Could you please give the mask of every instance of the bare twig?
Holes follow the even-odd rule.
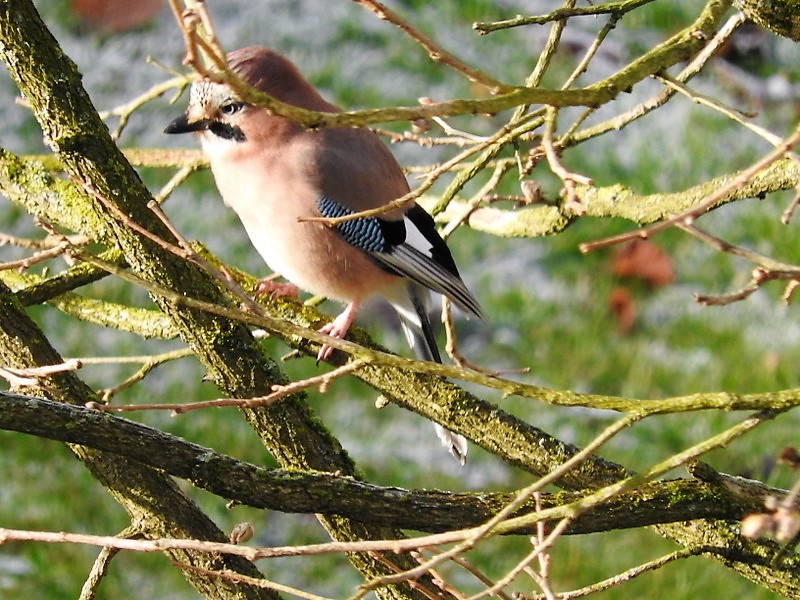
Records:
[[[441,320],[444,326],[446,337],[445,349],[449,357],[460,367],[487,374],[492,377],[503,375],[510,373],[526,373],[530,371],[530,367],[524,367],[512,370],[489,370],[482,367],[465,358],[459,351],[456,330],[452,315],[451,302],[446,296],[442,296],[442,301]]]
[[[544,15],[536,16],[518,16],[512,19],[488,23],[481,22],[473,24],[473,28],[483,35],[504,29],[528,25],[540,25],[557,21],[564,21],[569,18],[579,16],[588,16],[606,14],[618,17],[654,0],[624,0],[619,2],[611,2],[604,4],[581,7],[565,6]]]
[[[471,81],[487,87],[494,93],[507,92],[516,88],[503,83],[481,71],[469,66],[439,46],[429,38],[413,27],[396,13],[377,0],[352,0],[373,13],[379,18],[393,24],[419,44],[427,51],[429,56],[433,61],[445,64],[464,75]]]
[[[709,107],[719,112],[748,129],[774,146],[779,148],[783,141],[781,137],[756,124],[746,115],[715,100],[694,92],[680,82],[664,74],[653,76],[675,90],[683,94],[695,102]],[[797,194],[782,215],[781,220],[784,224],[788,224],[800,199],[800,182],[795,187]],[[787,151],[786,156],[800,168],[800,159],[795,152]]]
[[[136,222],[127,215],[113,203],[109,201],[94,189],[85,186],[89,192],[121,222],[164,249],[183,259],[193,262],[202,268],[242,303],[246,309],[256,312],[261,312],[260,307],[246,294],[241,289],[235,281],[214,267],[194,250],[190,244],[171,223],[155,201],[150,201],[147,206],[159,219],[175,238],[177,244],[172,243],[158,236]]]
[[[555,600],[555,595],[552,589],[552,584],[550,578],[550,555],[546,552],[539,552],[537,559],[539,563],[539,572],[532,572],[535,580],[549,600]],[[545,539],[545,525],[543,521],[537,524],[537,534],[531,538],[535,548],[543,546],[549,538],[551,547],[555,539],[554,534]],[[534,496],[537,512],[542,510],[541,501],[541,493],[537,492]],[[562,525],[569,523],[569,519],[563,519],[556,528],[553,533]],[[524,571],[528,567],[523,567]]]
[[[579,123],[583,122],[595,109],[589,108],[580,116],[575,125],[569,128],[569,138],[561,140],[564,146],[576,144],[611,131],[616,131],[620,130],[632,122],[648,114],[663,105],[675,95],[675,89],[667,88],[655,96],[641,103],[628,111],[576,133],[572,133]],[[703,69],[708,62],[746,19],[745,15],[741,12],[737,12],[729,18],[726,22],[706,45],[674,79],[684,83],[692,78]]]
[[[571,87],[580,75],[586,71],[590,62],[595,56],[599,50],[601,44],[615,27],[622,14],[620,13],[612,13],[610,17],[600,30],[580,61],[566,81],[562,86],[562,89],[567,89]]]
[[[217,408],[233,406],[251,408],[270,405],[283,398],[304,389],[319,386],[320,392],[324,393],[332,381],[358,370],[367,363],[363,360],[355,360],[324,374],[283,385],[272,385],[274,392],[266,396],[255,397],[243,399],[227,398],[187,403],[148,404],[132,405],[114,405],[91,402],[86,404],[87,408],[111,412],[131,412],[161,410],[171,411],[174,415],[183,414],[191,411],[209,408]],[[132,377],[139,377],[135,381],[128,383],[129,379],[113,389],[115,393],[123,389],[123,384],[128,387],[145,376],[148,371],[158,365],[149,362],[145,367]],[[175,355],[192,354],[187,350],[179,350]]]
[[[180,167],[169,180],[154,197],[155,201],[160,205],[193,173],[200,167],[196,163]]]
[[[517,162],[513,159],[503,159],[496,162],[489,180],[483,185],[479,191],[475,194],[461,206],[459,208],[456,215],[450,220],[440,233],[445,240],[460,226],[469,219],[470,215],[479,207],[499,184],[504,176]]]
[[[107,119],[112,116],[120,117],[118,123],[111,135],[113,140],[118,140],[133,113],[149,102],[161,96],[172,89],[176,89],[176,96],[180,95],[185,88],[191,83],[190,79],[186,76],[177,76],[155,85],[145,92],[130,101],[106,111],[99,112],[101,119]]]
[[[21,270],[25,270],[34,265],[39,263],[62,255],[66,253],[67,249],[73,246],[72,242],[65,239],[48,249],[35,252],[34,254],[23,259],[0,263],[0,270],[9,270],[14,269]]]
[[[467,600],[478,600],[495,594],[509,585],[518,575],[527,570],[532,561],[538,560],[541,569],[538,573],[529,571],[537,583],[542,589],[548,600],[555,600],[555,596],[551,588],[549,577],[549,556],[546,551],[551,548],[557,538],[564,532],[571,522],[572,518],[564,518],[558,524],[547,536],[545,532],[545,523],[540,521],[537,525],[537,534],[531,537],[533,549],[508,572],[485,590],[468,598]],[[537,502],[537,512],[542,511],[539,502],[539,491],[533,495]]]
[[[674,78],[664,74],[657,74],[654,78],[700,105],[706,106],[722,114],[751,131],[776,147],[780,146],[783,141],[781,137],[758,125],[750,120],[753,115],[744,113],[707,96],[695,92],[686,85]],[[797,157],[791,152],[787,152],[787,156],[798,163]]]
[[[157,355],[140,357],[112,357],[99,359],[89,358],[83,358],[79,359],[84,365],[93,364],[107,364],[112,363],[135,362],[142,363],[142,366],[132,375],[116,385],[99,391],[98,394],[101,398],[103,403],[109,404],[115,395],[131,387],[142,380],[157,367],[167,362],[195,355],[190,348],[184,348],[176,350],[162,353]]]
[[[48,377],[56,373],[76,370],[82,367],[81,362],[77,359],[68,359],[59,364],[21,369],[9,367],[0,367],[0,376],[7,381],[14,387],[26,387],[39,385],[39,378]]]
[[[94,562],[87,578],[82,587],[78,600],[93,600],[97,597],[98,587],[107,573],[111,562],[115,556],[119,553],[119,548],[103,547]],[[140,531],[135,525],[127,528],[117,535],[121,538],[138,539],[142,537]]]
[[[559,600],[570,600],[590,595],[594,593],[609,589],[631,580],[644,573],[658,569],[671,562],[703,554],[723,554],[723,549],[711,546],[698,546],[676,551],[654,560],[643,563],[607,579],[579,589],[558,593]],[[545,600],[547,596],[538,594],[532,595],[520,594],[520,600]]]
[[[633,239],[646,239],[655,233],[680,223],[691,225],[694,220],[706,212],[733,191],[745,185],[761,171],[773,163],[784,157],[800,140],[800,124],[790,136],[786,138],[772,151],[733,178],[729,184],[720,188],[694,207],[678,215],[669,218],[644,228],[580,245],[580,251],[586,253],[598,249]]]
[[[618,433],[642,418],[641,415],[629,415],[618,421],[608,428],[583,449],[561,465],[529,486],[517,493],[513,501],[509,503],[492,518],[483,525],[472,529],[469,536],[453,548],[437,555],[417,567],[398,574],[376,578],[362,586],[362,594],[353,597],[354,600],[370,590],[393,583],[397,583],[420,576],[442,563],[471,549],[479,540],[503,531],[509,522],[517,522],[517,518],[508,518],[536,493],[557,480],[570,470],[582,463],[602,445]]]
[[[698,239],[720,251],[744,258],[754,264],[758,265],[752,272],[750,281],[744,286],[734,293],[722,295],[696,295],[695,300],[699,303],[706,305],[723,305],[742,300],[746,298],[762,287],[764,283],[774,280],[789,280],[790,284],[796,285],[800,277],[800,266],[780,262],[769,257],[748,249],[734,245],[708,233],[694,225],[678,223],[677,226]],[[786,302],[791,293],[792,288],[784,296]]]
[[[36,217],[35,221],[38,226],[49,234],[43,239],[37,240],[17,237],[0,232],[0,246],[7,245],[14,245],[18,247],[36,250],[33,255],[19,260],[0,263],[0,270],[9,270],[16,269],[22,272],[35,264],[66,254],[67,250],[72,247],[81,247],[86,245],[90,242],[86,236],[78,235],[67,236],[59,232],[53,227],[42,219]]]
[[[576,188],[577,184],[592,185],[592,180],[585,176],[568,171],[561,162],[556,148],[555,135],[556,124],[558,111],[553,107],[548,107],[542,143],[551,171],[561,179],[564,185],[565,201],[563,205],[564,210],[579,215],[585,213],[585,208],[578,197]]]
[[[42,239],[23,238],[0,232],[0,247],[7,245],[12,245],[17,247],[40,251],[45,250],[50,250],[61,246],[65,238],[76,245],[82,245],[88,241],[85,236],[64,236],[60,234],[56,235],[49,235]]]
[[[554,19],[545,45],[537,60],[536,65],[526,80],[526,87],[538,87],[556,52],[560,43],[561,37],[566,26],[566,19]],[[567,10],[573,9],[577,0],[565,0],[562,9]],[[516,116],[519,117],[526,108],[520,107]]]
[[[26,530],[0,528],[0,545],[10,542],[31,542],[76,544],[107,547],[146,553],[173,550],[190,550],[200,552],[229,554],[243,557],[252,561],[270,558],[340,554],[354,552],[391,552],[400,553],[453,542],[467,537],[473,532],[469,529],[417,537],[389,540],[369,540],[349,542],[330,542],[317,544],[276,547],[249,547],[244,545],[189,539],[163,538],[155,539],[134,539],[112,536],[105,536],[77,533]]]
[[[172,565],[183,570],[197,572],[209,577],[217,577],[266,589],[308,600],[330,600],[329,598],[311,593],[297,588],[275,582],[265,579],[261,579],[241,574],[229,569],[218,571],[208,569],[182,562],[173,561]]]

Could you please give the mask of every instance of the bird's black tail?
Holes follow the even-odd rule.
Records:
[[[400,312],[401,324],[405,335],[417,359],[441,363],[441,357],[437,346],[428,312],[428,305],[429,295],[428,290],[418,284],[410,283],[408,287],[409,294],[418,322],[415,322]],[[465,437],[448,430],[437,423],[434,423],[435,430],[444,447],[464,466],[468,447]]]

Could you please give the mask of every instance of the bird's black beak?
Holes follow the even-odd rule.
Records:
[[[208,129],[211,122],[207,119],[202,119],[191,122],[187,114],[183,114],[175,119],[164,129],[164,133],[169,134],[178,134],[202,131]]]

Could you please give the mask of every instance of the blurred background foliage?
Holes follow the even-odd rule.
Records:
[[[782,305],[780,285],[770,285],[743,302],[709,309],[694,302],[693,294],[733,291],[749,280],[751,265],[715,251],[675,230],[655,237],[662,266],[675,276],[656,286],[647,276],[620,277],[614,249],[581,255],[577,245],[634,227],[626,221],[586,219],[547,239],[499,239],[461,228],[449,241],[460,267],[491,317],[486,324],[459,322],[461,350],[470,360],[491,369],[531,369],[511,376],[544,386],[646,399],[708,391],[752,392],[799,387],[800,338],[794,307]],[[268,45],[289,56],[330,99],[349,108],[415,103],[420,95],[445,100],[476,93],[461,76],[431,62],[416,44],[353,3],[301,0],[209,2],[220,39],[227,49],[253,44]],[[598,186],[621,183],[642,194],[678,190],[744,167],[768,151],[767,143],[719,114],[678,95],[663,108],[623,129],[568,150],[563,157],[568,168],[593,178]],[[474,446],[465,469],[449,459],[422,418],[393,407],[374,409],[375,392],[356,381],[340,380],[325,395],[311,394],[313,408],[353,456],[370,481],[380,484],[460,490],[515,490],[531,480]],[[113,534],[127,526],[125,514],[61,444],[0,431],[0,526]],[[88,91],[101,111],[123,103],[167,76],[146,57],[179,69],[184,45],[167,7],[156,2],[154,15],[133,26],[86,16],[92,2],[42,1],[38,5],[52,31],[84,74]],[[387,3],[452,53],[507,82],[524,81],[542,48],[549,28],[531,26],[478,37],[470,25],[533,11],[544,14],[558,3],[514,0],[398,1]],[[690,84],[696,91],[757,114],[756,121],[780,136],[789,133],[797,118],[800,53],[796,45],[754,27],[744,27],[716,62]],[[0,597],[75,598],[97,551],[92,548],[14,543],[0,547]],[[197,173],[169,199],[164,209],[186,237],[199,240],[229,263],[261,276],[266,271],[232,212],[222,206],[209,173]],[[588,584],[675,548],[650,531],[617,532],[560,539],[551,555],[555,590]],[[776,194],[723,208],[703,218],[702,225],[729,242],[744,245],[787,262],[800,263],[798,222],[783,226],[779,220],[792,195]],[[617,436],[602,455],[638,471],[735,423],[737,415],[703,413],[652,418]],[[691,559],[662,569],[597,597],[768,598],[772,595],[707,560]],[[582,81],[591,81],[618,68],[693,20],[702,3],[653,2],[622,18]],[[132,417],[255,464],[275,464],[233,408],[170,417],[159,412]],[[717,469],[788,488],[792,475],[772,466],[778,449],[796,442],[797,416],[789,413],[725,449],[704,457]],[[64,356],[115,356],[143,354],[178,347],[178,342],[156,342],[75,322],[46,306],[30,310]],[[117,558],[100,590],[103,598],[190,598],[196,595],[162,556],[125,554]],[[325,535],[312,516],[268,514],[243,507],[228,510],[221,499],[183,485],[224,530],[245,519],[256,525],[255,544],[282,545],[324,541]],[[582,409],[562,409],[480,390],[481,395],[566,442],[586,444],[614,419],[614,415]],[[259,565],[270,578],[331,597],[348,597],[358,580],[342,558],[283,559]],[[186,359],[159,368],[140,385],[117,396],[116,402],[191,401],[217,397],[196,361]],[[16,99],[15,85],[4,75],[0,79],[0,145],[16,153],[44,152],[40,129]],[[165,147],[188,143],[162,136],[161,129],[184,107],[184,97],[171,106],[166,98],[149,104],[133,116],[120,141],[122,146]],[[559,52],[544,83],[558,86],[603,22],[590,17],[570,20]],[[527,539],[499,539],[480,544],[469,558],[491,577],[499,577],[530,548]],[[82,291],[95,297],[149,307],[145,293],[110,277]],[[0,198],[0,228],[16,235],[39,235],[29,215]],[[430,164],[454,153],[449,147],[426,149],[407,143],[392,146],[404,165]],[[86,366],[81,376],[98,388],[111,386],[136,369],[129,365]],[[377,304],[360,321],[386,345],[404,353],[403,339],[379,324],[387,315]],[[597,120],[633,106],[660,89],[649,80],[600,110]],[[459,118],[451,124],[481,134],[493,132],[501,118]],[[533,173],[548,199],[556,199],[560,184],[543,163]],[[298,378],[319,372],[312,359],[285,361],[289,377]],[[144,168],[141,175],[155,192],[171,173]],[[443,569],[465,591],[479,589],[472,579]],[[289,352],[280,342],[266,341],[267,352],[277,357]],[[499,193],[519,194],[518,183],[510,178]],[[3,247],[0,260],[19,258],[16,250]],[[475,193],[482,181],[479,177],[463,193]]]

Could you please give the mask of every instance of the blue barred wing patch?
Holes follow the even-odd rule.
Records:
[[[381,226],[379,219],[372,217],[349,220],[338,223],[335,227],[339,234],[350,244],[366,252],[382,252],[388,249],[388,243]],[[336,218],[353,214],[353,211],[324,196],[317,200],[317,207],[322,217]]]

